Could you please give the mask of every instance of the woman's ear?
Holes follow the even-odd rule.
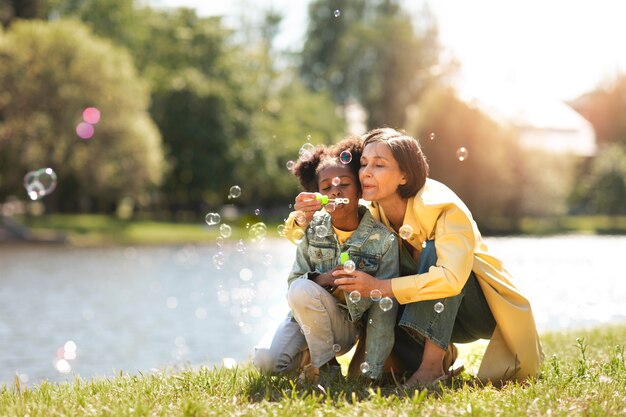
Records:
[[[403,171],[402,174],[399,185],[406,185],[407,183],[407,176]]]

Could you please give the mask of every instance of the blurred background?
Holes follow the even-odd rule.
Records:
[[[285,1],[113,0],[0,0],[0,244],[0,382],[10,380],[15,372],[25,382],[68,375],[76,358],[76,345],[83,350],[83,374],[108,373],[112,367],[141,370],[181,360],[218,362],[229,353],[242,361],[265,329],[259,323],[283,317],[285,280],[293,258],[293,246],[265,242],[275,235],[300,187],[289,169],[310,144],[332,144],[346,136],[382,126],[396,127],[419,139],[431,166],[431,176],[451,187],[469,206],[482,232],[505,249],[515,271],[535,279],[520,285],[541,300],[541,329],[626,318],[626,311],[614,301],[625,292],[618,282],[617,250],[626,230],[626,69],[624,5],[609,0],[500,2],[493,0],[464,1],[336,0]],[[578,272],[578,282],[601,277],[612,280],[584,320],[564,302],[556,303],[532,285],[552,279],[570,280]],[[221,310],[227,327],[207,328],[207,319],[219,320]],[[231,334],[231,346],[215,342],[217,335]],[[39,242],[65,242],[56,246],[41,246]],[[564,235],[576,231],[595,237]],[[161,248],[136,247],[148,243]]]

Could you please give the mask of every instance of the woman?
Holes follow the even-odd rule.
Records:
[[[490,255],[470,212],[461,200],[446,186],[427,177],[429,168],[418,142],[413,138],[390,128],[382,128],[365,133],[359,175],[364,199],[372,202],[370,209],[374,217],[403,237],[401,251],[401,276],[388,280],[379,280],[362,271],[335,271],[335,284],[339,289],[367,294],[377,288],[384,296],[395,297],[400,304],[393,356],[397,363],[412,374],[406,383],[408,387],[422,388],[449,379],[450,351],[454,351],[452,342],[465,343],[480,339],[490,339],[478,372],[479,379],[497,384],[510,380],[521,381],[538,373],[543,356],[530,304],[517,290],[499,260]],[[310,214],[321,207],[305,193],[300,193],[296,199],[295,209]]]

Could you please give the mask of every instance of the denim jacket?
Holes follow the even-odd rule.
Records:
[[[333,229],[330,215],[324,211],[317,212],[305,232],[304,236],[298,246],[295,261],[291,272],[288,278],[288,286],[296,279],[308,279],[308,272],[328,272],[340,264],[340,256],[342,252],[348,252],[350,259],[354,261],[357,269],[366,272],[379,279],[396,278],[399,274],[399,248],[397,237],[385,225],[374,219],[367,207],[359,206],[359,212],[362,216],[359,226],[345,243],[340,244]]]

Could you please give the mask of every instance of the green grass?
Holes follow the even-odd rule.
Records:
[[[543,334],[542,339],[546,357],[540,377],[524,384],[511,384],[499,389],[490,386],[482,387],[471,385],[467,376],[458,380],[453,388],[446,388],[438,395],[424,391],[403,395],[390,394],[386,388],[382,391],[356,383],[340,380],[331,381],[324,389],[301,383],[295,377],[273,377],[262,375],[248,364],[235,369],[197,369],[173,370],[147,375],[120,375],[110,379],[76,380],[72,383],[46,383],[33,387],[14,385],[0,387],[0,415],[14,416],[54,416],[69,415],[110,416],[408,416],[603,416],[626,415],[626,367],[624,359],[624,344],[626,340],[626,324],[586,330]],[[476,365],[477,357],[465,363],[471,367]]]
[[[55,214],[36,217],[22,218],[21,223],[28,227],[32,235],[43,240],[49,240],[59,234],[65,236],[68,242],[77,246],[91,246],[125,244],[166,244],[214,242],[219,234],[219,225],[210,227],[201,221],[194,223],[174,223],[150,221],[131,221],[121,220],[113,216],[80,214],[70,215]],[[253,224],[259,220],[249,220],[244,219],[236,222],[221,222],[229,224],[232,228],[231,239],[246,239],[250,238],[246,224]],[[267,229],[268,237],[277,237],[277,225],[269,224]]]

